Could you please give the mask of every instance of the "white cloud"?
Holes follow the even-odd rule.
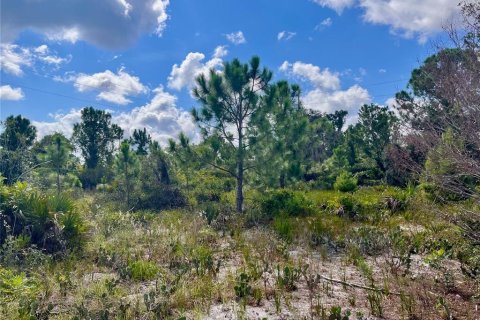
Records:
[[[277,36],[277,40],[281,41],[282,40],[288,41],[289,40],[293,38],[296,34],[295,32],[285,31],[280,31]]]
[[[325,29],[329,27],[333,24],[333,20],[329,17],[323,20],[314,28],[316,31],[320,31]]]
[[[330,89],[335,90],[339,89],[340,85],[340,81],[338,73],[333,73],[328,69],[322,70],[317,66],[299,61],[295,62],[292,64],[287,61],[285,61],[280,68],[281,71],[289,73],[294,76],[298,77],[303,80],[306,80],[310,82],[316,87],[324,89]]]
[[[325,19],[319,24],[326,27],[327,27],[331,26],[333,23],[331,18],[330,17]]]
[[[358,111],[359,107],[364,104],[371,102],[371,98],[367,90],[355,84],[346,90],[341,89],[339,73],[333,73],[327,69],[322,70],[317,66],[299,61],[292,63],[286,61],[280,66],[279,70],[293,77],[297,78],[311,86],[311,89],[307,91],[302,98],[305,107],[314,110],[329,113],[342,109],[348,111],[350,120],[354,121],[354,117]]]
[[[21,47],[17,45],[11,44],[2,43],[0,46],[0,67],[4,72],[12,74],[16,76],[22,76],[23,72],[22,67],[31,65],[31,54],[29,50]]]
[[[382,68],[377,71],[382,74],[388,73],[387,72],[387,70],[383,68]]]
[[[222,57],[227,54],[227,52],[224,46],[218,46],[215,50],[211,59],[205,62],[203,62],[205,55],[199,52],[190,52],[180,65],[176,64],[173,65],[171,72],[168,78],[168,87],[172,89],[179,90],[183,89],[184,87],[191,88],[195,83],[195,78],[201,74],[208,74],[209,70],[213,68],[214,69],[220,68],[223,62]]]
[[[354,116],[360,106],[371,102],[371,98],[367,90],[357,85],[355,85],[345,90],[327,91],[317,88],[307,92],[303,99],[305,106],[308,108],[319,111],[329,113],[339,110],[344,110],[349,111],[350,116]]]
[[[24,94],[21,88],[13,88],[9,85],[2,85],[4,86],[0,86],[0,100],[9,100],[16,101],[21,100],[24,98]]]
[[[40,139],[47,135],[52,134],[56,132],[62,133],[69,138],[73,132],[73,127],[75,123],[79,123],[81,120],[81,109],[72,109],[67,113],[62,113],[48,114],[54,121],[50,122],[44,121],[32,121],[32,123],[37,129],[37,135],[38,139]]]
[[[49,50],[48,46],[44,44],[39,46],[34,49],[34,52],[41,54],[47,54]]]
[[[227,40],[231,42],[236,45],[242,44],[246,43],[246,39],[242,31],[238,31],[226,35]]]
[[[216,58],[221,58],[227,55],[228,55],[228,53],[227,46],[223,45],[225,46],[217,46],[214,51],[213,57]]]
[[[186,133],[190,138],[192,142],[196,142],[200,141],[200,135],[190,113],[179,109],[176,105],[177,98],[173,95],[164,91],[164,87],[160,86],[152,91],[156,94],[151,101],[145,105],[135,108],[131,111],[122,113],[113,117],[113,121],[119,125],[125,130],[125,134],[129,136],[133,133],[134,129],[139,129],[146,128],[151,135],[153,139],[158,141],[165,146],[170,138],[176,138],[180,132]]]
[[[45,35],[49,39],[59,41],[68,41],[73,43],[79,40],[84,40],[101,47],[112,48],[124,48],[134,43],[143,33],[155,33],[160,36],[165,29],[168,18],[167,10],[170,0],[93,0],[71,1],[44,0],[40,1],[22,0],[2,1],[1,19],[0,26],[2,30],[1,42],[13,42],[22,31],[28,30]]]
[[[69,42],[74,44],[75,43],[79,40],[80,36],[80,32],[78,28],[74,27],[70,28],[62,28],[58,30],[46,31],[45,32],[46,38],[52,41],[64,41]]]
[[[0,69],[5,72],[17,76],[22,76],[24,72],[22,67],[34,67],[37,62],[49,65],[54,68],[58,68],[62,64],[70,62],[72,56],[70,55],[64,58],[58,56],[48,48],[46,44],[33,48],[22,47],[15,44],[2,43],[0,46]]]
[[[74,74],[68,74],[63,78],[54,78],[58,81],[69,82],[73,81],[76,89],[80,92],[86,92],[96,90],[100,91],[98,92],[97,99],[106,101],[120,105],[127,105],[132,101],[127,98],[130,96],[135,96],[148,91],[148,88],[141,83],[139,78],[131,75],[126,72],[124,68],[120,68],[116,74],[109,70],[108,70],[90,75],[81,73],[76,75]]]
[[[43,62],[48,64],[57,66],[61,64],[70,62],[72,58],[71,54],[65,58],[60,57],[51,52],[51,51],[48,46],[45,44],[33,49],[34,54],[34,58],[35,58]]]
[[[117,0],[118,3],[123,7],[124,11],[124,15],[128,17],[129,15],[130,10],[132,9],[132,5],[125,0]]]
[[[324,7],[328,7],[334,10],[339,14],[341,14],[345,8],[347,8],[351,7],[355,4],[355,0],[312,0],[316,3]]]
[[[331,8],[340,14],[344,9],[355,6],[361,7],[364,11],[364,21],[374,24],[378,24],[390,26],[392,32],[408,38],[417,37],[421,43],[425,42],[429,37],[438,32],[442,31],[442,27],[447,23],[453,21],[459,17],[459,12],[458,1],[450,0],[313,0],[317,3],[322,6]]]
[[[459,12],[458,1],[450,0],[391,0],[387,1],[381,0],[361,0],[360,6],[365,10],[364,20],[371,23],[378,24],[389,25],[394,33],[399,33],[406,37],[410,38],[417,35],[420,42],[425,42],[429,36],[437,32],[442,31],[442,27],[447,23],[455,19]]]
[[[137,107],[128,112],[112,113],[112,122],[118,124],[124,131],[126,137],[130,136],[135,129],[141,129],[146,128],[151,135],[153,139],[158,141],[165,146],[170,138],[177,138],[180,132],[185,132],[190,138],[192,142],[200,142],[200,135],[192,118],[189,112],[182,110],[176,106],[177,97],[164,91],[163,87],[161,86],[153,90],[155,94],[150,102],[142,106]],[[37,134],[39,138],[55,132],[61,132],[67,136],[71,136],[74,124],[81,121],[81,109],[73,109],[66,113],[49,114],[53,121],[47,122],[32,121],[37,128]]]

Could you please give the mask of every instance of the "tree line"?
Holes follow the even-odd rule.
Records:
[[[7,185],[26,179],[46,189],[53,187],[59,194],[66,188],[96,189],[106,191],[116,190],[126,206],[134,208],[148,206],[157,207],[186,204],[184,193],[210,183],[211,187],[235,192],[235,211],[242,212],[244,208],[244,189],[301,188],[355,188],[359,185],[387,184],[397,186],[422,183],[437,199],[463,199],[478,196],[480,173],[480,113],[479,4],[464,3],[462,9],[468,31],[461,37],[452,36],[455,47],[440,49],[412,73],[407,89],[396,94],[396,104],[391,108],[375,104],[361,105],[357,123],[346,126],[347,112],[342,110],[331,113],[323,113],[305,108],[302,103],[300,86],[283,81],[272,82],[273,73],[261,65],[259,57],[253,57],[247,64],[235,59],[224,64],[222,72],[213,70],[198,77],[193,92],[199,106],[191,111],[203,140],[193,145],[184,133],[164,147],[153,140],[145,127],[137,129],[125,140],[123,129],[114,123],[109,112],[88,107],[82,109],[80,122],[74,125],[72,137],[56,133],[36,141],[36,129],[29,120],[19,115],[6,117],[0,137],[0,172]]]

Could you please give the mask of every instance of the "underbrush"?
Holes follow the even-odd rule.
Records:
[[[76,207],[74,200],[67,194],[46,194],[28,186],[26,183],[18,183],[12,186],[0,185],[0,196],[1,200],[0,207],[1,214],[0,219],[0,244],[4,243],[8,236],[19,237],[25,242],[25,245],[33,245],[49,253],[54,253],[69,250],[73,251],[81,249],[85,241],[85,236],[87,229],[87,224],[84,218]]]
[[[231,318],[245,318],[251,308],[268,309],[272,318],[302,318],[294,312],[298,300],[308,307],[308,317],[324,319],[335,318],[365,319],[367,315],[398,319],[441,319],[446,313],[459,315],[476,301],[471,278],[478,276],[478,248],[466,239],[461,228],[435,214],[436,210],[455,210],[442,207],[408,191],[392,188],[361,188],[354,192],[320,191],[303,192],[287,190],[274,191],[264,194],[248,191],[247,212],[242,216],[232,213],[230,204],[234,201],[230,193],[223,194],[218,201],[205,202],[194,209],[124,212],[97,202],[93,196],[72,202],[72,212],[81,212],[82,221],[88,221],[89,228],[81,232],[81,246],[69,241],[76,250],[67,249],[61,256],[51,254],[24,233],[10,234],[5,238],[2,248],[0,275],[0,317],[8,319],[136,319],[186,319],[205,318],[213,307],[231,308]],[[48,203],[51,208],[66,210],[68,203],[55,199]],[[452,270],[451,263],[457,259],[460,263],[460,270]],[[418,306],[420,300],[427,306],[425,310]],[[427,267],[427,273],[418,273]],[[350,286],[361,285],[368,289]]]

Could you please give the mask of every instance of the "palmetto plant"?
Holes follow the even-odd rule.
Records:
[[[1,204],[1,209],[3,214],[2,218],[8,227],[8,230],[14,235],[24,234],[29,236],[32,243],[49,252],[53,252],[65,249],[67,246],[72,248],[77,246],[80,242],[79,240],[85,229],[85,224],[76,210],[72,199],[65,195],[61,194],[53,196],[42,194],[35,190],[28,188],[25,183],[18,183],[11,187],[4,187],[1,189],[2,197],[6,200]]]

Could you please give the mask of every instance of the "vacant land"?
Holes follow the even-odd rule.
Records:
[[[348,320],[362,319],[480,320],[480,1],[462,1],[455,12],[459,19],[446,27],[433,53],[414,69],[404,89],[375,99],[360,85],[368,71],[360,66],[358,79],[352,68],[342,72],[303,62],[294,56],[273,65],[276,75],[257,55],[242,63],[237,57],[224,62],[228,50],[244,55],[256,48],[253,36],[245,47],[217,46],[210,61],[202,52],[190,52],[181,64],[175,63],[165,86],[154,74],[146,78],[158,85],[154,90],[128,74],[121,58],[117,75],[109,69],[89,75],[81,70],[53,73],[50,76],[58,84],[38,92],[69,98],[61,93],[51,92],[71,82],[79,95],[97,83],[96,98],[131,108],[112,110],[109,106],[72,108],[70,113],[50,112],[55,122],[28,118],[24,114],[6,116],[0,124],[0,319],[295,319]],[[355,39],[355,57],[381,55],[381,70],[368,69],[374,87],[398,81],[386,81],[383,57],[400,66],[410,59],[406,46],[392,47],[402,58],[390,56],[369,32],[367,43],[344,28],[337,37],[329,37],[342,46]],[[47,45],[26,48],[16,44],[0,43],[10,62],[4,69],[22,75],[21,67],[36,74],[24,83],[47,81],[33,64],[41,61],[55,65],[70,62],[54,55]],[[363,10],[374,4],[406,13],[384,14],[391,17],[405,16],[407,26],[441,20],[411,13],[431,7],[424,1],[414,5],[398,5],[401,1],[302,1],[310,5],[343,2],[336,8],[338,14],[344,6]],[[172,55],[142,41],[141,53],[119,52],[109,62],[110,65],[119,57],[130,58],[158,73],[154,63],[141,57],[156,57],[161,61]],[[127,1],[100,1],[102,9],[123,5],[124,19],[135,21],[143,15],[128,15],[139,7],[149,7],[157,13],[169,5],[169,0],[146,1],[144,6],[132,5]],[[79,40],[86,67],[91,72],[107,60],[109,54],[95,50],[98,61],[82,50],[90,47]],[[2,86],[0,96],[20,102],[25,97],[20,87]],[[321,55],[314,50],[287,50],[311,57],[341,52],[322,41]],[[258,7],[237,0],[234,13],[249,12],[248,23]],[[277,17],[295,16],[293,5],[271,5],[290,12],[271,14],[275,22],[285,22]],[[280,32],[275,43],[282,46],[297,34],[293,30]],[[223,34],[236,45],[247,43],[242,32]],[[142,100],[142,106],[132,107],[131,95],[151,95],[150,103]],[[351,52],[337,58],[342,69],[350,67]],[[39,116],[33,96],[22,103]],[[74,23],[62,31],[84,36]],[[355,81],[348,90],[340,82],[342,77]],[[448,12],[447,1],[438,1],[439,12]],[[231,21],[214,9],[215,20]],[[304,32],[288,44],[294,44],[307,37]],[[183,50],[187,40],[173,37]],[[184,109],[187,97],[196,107]],[[270,58],[282,50],[265,50]],[[212,22],[188,7],[203,22]],[[260,36],[273,28],[257,28]],[[46,27],[48,39],[58,38]],[[419,33],[425,41],[432,30]],[[330,27],[330,17],[318,27]],[[404,71],[391,71],[404,80]],[[102,20],[100,35],[109,23]],[[65,46],[65,54],[76,44]],[[190,18],[185,26],[196,25]]]
[[[407,191],[393,188],[361,188],[355,193],[320,191],[303,193],[283,191],[282,197],[297,196],[302,199],[289,214],[272,215],[261,212],[263,205],[242,216],[234,214],[207,219],[205,213],[192,209],[156,212],[119,212],[103,204],[94,196],[85,195],[75,200],[74,207],[86,221],[83,251],[60,257],[52,256],[34,248],[22,246],[22,238],[9,238],[3,247],[1,315],[6,319],[25,318],[32,312],[38,318],[61,319],[183,319],[416,319],[478,319],[478,282],[467,275],[474,253],[458,227],[439,217],[436,211],[453,211],[471,206],[468,201],[449,208],[433,204],[418,190]],[[250,197],[253,208],[255,194]]]

